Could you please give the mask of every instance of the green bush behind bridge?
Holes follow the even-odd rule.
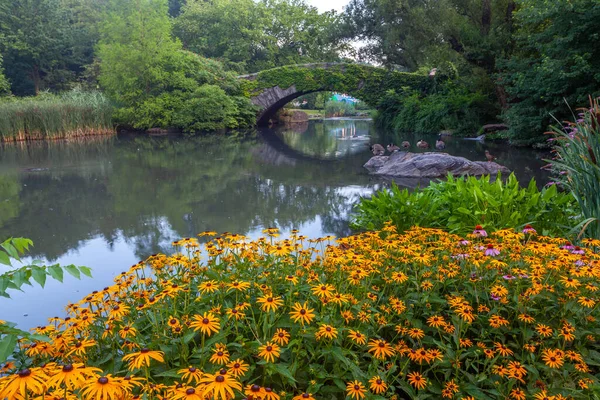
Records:
[[[246,96],[252,97],[269,88],[278,86],[284,90],[294,85],[299,92],[306,93],[326,90],[347,93],[363,101],[373,107],[377,107],[384,93],[390,90],[398,92],[413,91],[428,92],[436,83],[436,79],[430,78],[423,73],[414,73],[400,72],[359,64],[343,64],[315,64],[287,66],[265,70],[250,76],[242,82],[242,90]]]

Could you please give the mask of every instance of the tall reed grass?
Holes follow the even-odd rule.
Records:
[[[557,157],[550,161],[553,170],[557,175],[557,181],[573,193],[586,219],[580,228],[580,235],[595,238],[600,238],[600,99],[590,99],[590,109],[580,109],[575,122],[566,122],[558,126],[553,127],[549,134],[553,134],[556,145],[554,150]]]
[[[112,121],[112,106],[107,98],[101,93],[96,91],[86,92],[79,90],[74,90],[57,95],[45,93],[36,97],[18,98],[10,97],[0,101],[0,141],[17,141],[43,139],[57,139],[81,136],[110,134],[115,132]]]

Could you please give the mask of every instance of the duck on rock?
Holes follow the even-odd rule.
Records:
[[[397,146],[392,143],[387,145],[387,151],[391,153],[396,152],[400,150],[400,147]]]
[[[429,144],[426,142],[422,140],[419,140],[417,143],[417,147],[422,149],[426,149],[429,148]]]
[[[441,150],[445,149],[446,146],[444,141],[440,139],[437,139],[436,142],[435,147],[436,145],[436,149]]]
[[[370,149],[374,156],[380,156],[385,154],[385,149],[382,145],[378,144],[373,144],[370,148]]]
[[[402,148],[405,148],[406,149],[410,148],[410,142],[406,141],[403,141],[401,144]]]

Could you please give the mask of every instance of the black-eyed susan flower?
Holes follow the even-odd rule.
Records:
[[[56,389],[66,388],[66,389],[71,391],[80,388],[87,379],[93,376],[102,372],[99,368],[90,367],[86,367],[81,363],[77,363],[73,364],[67,364],[63,366],[58,366],[52,373],[51,378],[45,383],[48,387]]]
[[[373,353],[373,356],[378,359],[384,359],[390,357],[394,355],[394,350],[389,343],[382,339],[377,340],[373,338],[369,343],[368,352]]]
[[[562,353],[554,349],[546,349],[542,351],[542,358],[544,362],[548,367],[553,368],[557,368],[561,367],[564,363]]]
[[[123,386],[120,379],[112,377],[111,373],[92,380],[83,387],[81,391],[82,397],[86,399],[107,400],[118,400],[122,398],[123,394]]]
[[[281,297],[275,297],[271,295],[267,295],[257,299],[257,303],[261,304],[261,310],[267,312],[276,311],[279,307],[283,305],[283,300],[282,302]]]
[[[537,324],[536,328],[535,328],[538,334],[543,337],[548,337],[552,336],[553,330],[548,325],[542,324]]]
[[[218,290],[219,287],[217,282],[213,280],[209,280],[209,281],[202,282],[199,286],[199,290],[200,290],[202,294],[209,293],[211,293],[217,290]]]
[[[314,396],[313,398],[313,395],[307,392],[304,392],[304,393],[294,396],[292,400],[316,400]]]
[[[18,372],[7,377],[2,386],[0,386],[0,398],[17,399],[27,399],[30,393],[37,394],[42,394],[45,390],[47,377],[41,368],[32,368],[18,371]]]
[[[221,365],[227,364],[229,361],[229,353],[226,348],[219,346],[215,349],[214,349],[213,353],[210,359],[210,362],[214,364]]]
[[[203,387],[189,387],[185,388],[182,388],[171,395],[173,400],[206,400],[206,396],[203,393]]]
[[[215,374],[205,374],[200,382],[204,384],[204,394],[210,396],[215,400],[227,400],[235,397],[235,393],[234,390],[241,391],[242,387],[241,383],[235,379],[232,375],[228,374],[226,370],[222,370]]]
[[[293,311],[289,313],[294,322],[300,321],[302,325],[306,324],[310,324],[315,317],[314,310],[309,308],[307,301],[302,304],[297,302],[292,307]]]
[[[265,387],[264,389],[265,391],[264,400],[280,400],[280,395],[276,393],[273,389],[269,387]]]
[[[386,391],[388,387],[384,380],[378,375],[373,377],[369,380],[370,385],[370,389],[373,393],[377,394],[381,394],[385,392]]]
[[[364,345],[367,341],[367,337],[360,332],[358,331],[353,330],[349,330],[348,338],[349,338],[355,343],[359,345]]]
[[[427,382],[426,378],[424,378],[422,374],[418,372],[412,372],[407,374],[407,378],[409,383],[415,388],[418,389],[422,389],[426,387],[427,386]]]
[[[237,359],[232,361],[227,364],[228,372],[228,373],[237,378],[241,377],[245,375],[249,368],[248,364],[245,363],[243,359]]]
[[[273,336],[272,340],[281,346],[283,346],[287,345],[290,339],[290,334],[284,329],[278,328]]]
[[[319,340],[324,338],[325,339],[334,339],[337,337],[338,333],[337,329],[331,325],[323,324],[319,327],[318,331],[315,334],[316,339]]]
[[[366,389],[363,383],[357,380],[353,380],[355,381],[348,382],[346,387],[346,391],[347,395],[348,396],[357,400],[360,399],[365,398],[365,395]]]
[[[181,378],[187,382],[189,385],[193,380],[196,384],[199,383],[201,379],[203,374],[201,370],[195,367],[191,366],[187,367],[189,368],[184,368],[177,371],[181,376]]]
[[[214,333],[217,333],[220,329],[220,324],[219,319],[214,314],[209,312],[205,312],[202,316],[198,315],[195,315],[191,324],[190,323],[190,327],[196,331],[200,331],[203,335],[210,336]]]
[[[122,360],[129,363],[129,370],[139,369],[150,366],[151,358],[159,362],[164,362],[164,352],[160,351],[151,350],[147,348],[142,348],[139,352],[135,352],[124,356]]]
[[[275,358],[280,356],[280,348],[277,344],[269,342],[266,343],[266,344],[259,347],[259,353],[258,355],[263,358],[268,362],[275,362]]]
[[[245,387],[244,393],[248,398],[253,399],[263,399],[266,393],[264,388],[259,385],[255,384],[250,384]]]

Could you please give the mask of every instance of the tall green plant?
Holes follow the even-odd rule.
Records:
[[[556,180],[572,193],[580,207],[586,220],[582,227],[581,235],[600,239],[600,99],[590,100],[590,109],[582,109],[575,122],[568,122],[563,126],[551,126],[551,131],[555,136],[556,145],[555,147],[556,157],[550,161],[553,169],[556,174]]]
[[[24,254],[34,244],[30,239],[22,238],[9,238],[0,244],[0,264],[13,268],[6,272],[0,274],[0,296],[9,298],[8,290],[21,290],[21,287],[26,284],[31,286],[33,281],[44,287],[48,276],[62,283],[65,271],[79,280],[81,274],[91,277],[91,270],[87,267],[70,265],[62,267],[58,265],[45,266],[39,265],[39,261],[35,260],[32,264],[16,268],[13,267],[13,261],[22,262],[20,256]],[[0,363],[7,359],[10,354],[12,354],[19,337],[27,337],[31,339],[42,340],[47,340],[43,336],[30,334],[24,331],[15,328],[15,324],[0,320]]]
[[[554,185],[539,191],[533,179],[526,188],[521,188],[515,176],[511,174],[505,182],[499,178],[492,180],[488,175],[479,179],[474,177],[456,178],[449,176],[446,181],[434,183],[424,189],[411,192],[393,185],[390,189],[378,192],[370,199],[363,199],[358,205],[353,224],[354,229],[378,229],[384,226],[385,222],[392,221],[402,232],[414,226],[442,228],[461,235],[471,232],[477,224],[490,231],[507,228],[520,228],[529,223],[540,233],[548,235],[563,235],[569,233],[574,225],[583,219],[572,194],[559,192]]]

